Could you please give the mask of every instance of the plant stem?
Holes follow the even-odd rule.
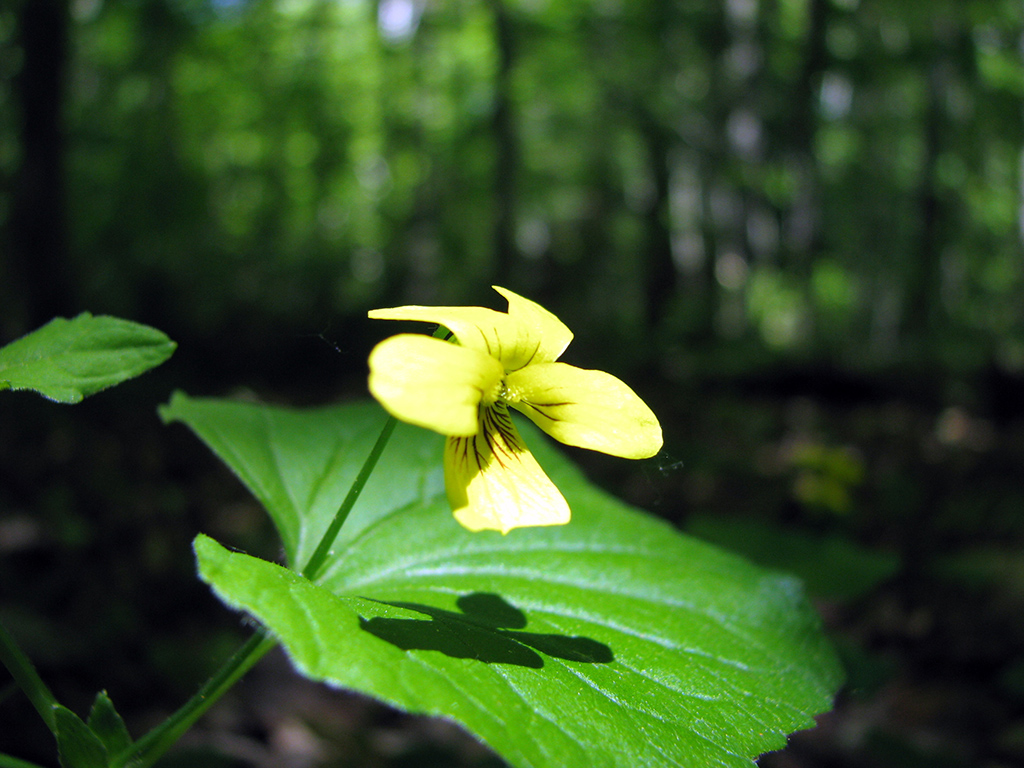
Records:
[[[303,569],[302,574],[310,580],[315,580],[321,573],[326,564],[335,540],[373,470],[397,423],[395,417],[389,416],[376,442],[371,450],[343,502],[316,549]]]
[[[335,540],[373,470],[397,423],[395,417],[389,415],[378,438],[335,516],[309,560],[301,571],[302,575],[313,582],[320,576],[326,564]],[[451,339],[452,333],[439,324],[432,335],[436,338]]]
[[[259,629],[243,644],[216,674],[179,709],[166,720],[133,744],[130,748],[113,759],[110,765],[116,767],[130,764],[134,768],[144,768],[151,765],[158,759],[242,676],[277,643],[276,639],[268,635],[265,630]]]
[[[169,749],[185,731],[267,652],[275,645],[277,641],[260,628],[195,695],[166,720],[132,745],[129,749],[115,758],[110,764],[116,768],[130,764],[134,768],[145,768],[151,765]],[[371,474],[396,425],[396,420],[389,416],[381,432],[335,516],[303,571],[304,576],[312,580],[322,571],[337,535]]]
[[[134,768],[147,768],[163,755],[198,718],[207,710],[242,676],[278,642],[261,628],[245,642],[215,675],[175,713],[111,761],[112,768],[130,765]],[[302,571],[302,575],[311,580],[319,576],[327,562],[336,538],[376,465],[397,423],[395,417],[389,416],[382,430],[353,483],[313,554]],[[49,723],[54,719],[51,712]]]
[[[46,724],[50,731],[56,733],[55,717],[53,710],[59,703],[41,678],[28,657],[24,654],[4,627],[0,623],[0,659],[10,672],[16,683],[23,690]]]

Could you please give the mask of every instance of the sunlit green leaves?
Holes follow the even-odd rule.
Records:
[[[117,302],[139,301],[134,281],[102,279],[123,267],[131,274],[159,272],[167,300],[196,328],[254,305],[268,324],[320,306],[324,314],[374,306],[392,286],[412,277],[427,295],[463,296],[502,264],[501,250],[570,268],[594,300],[593,322],[640,329],[656,242],[671,241],[676,266],[691,277],[706,269],[705,279],[681,279],[674,299],[694,324],[675,329],[685,336],[716,328],[723,337],[760,332],[769,348],[788,353],[825,345],[852,361],[875,356],[881,338],[894,350],[913,348],[914,312],[924,303],[951,326],[1019,342],[1020,242],[1017,232],[1024,76],[1019,53],[1020,3],[1013,0],[908,0],[904,2],[600,3],[576,1],[553,3],[178,3],[165,13],[142,13],[136,4],[90,3],[76,7],[71,79],[96,85],[69,91],[69,205],[74,214],[76,255],[91,289]],[[839,313],[806,290],[807,277],[824,254],[859,295]],[[793,275],[800,301],[740,304],[741,294],[762,292],[755,275],[766,264]],[[707,279],[723,253],[748,262],[750,284]],[[1012,279],[994,282],[985,274],[989,263],[1005,264]],[[495,232],[495,210],[516,213]],[[530,270],[529,260],[511,259],[513,273]]]
[[[564,527],[470,534],[453,521],[440,481],[441,439],[427,431],[399,428],[356,507],[324,577],[316,585],[283,567],[226,549],[205,536],[195,541],[201,576],[227,604],[253,614],[281,639],[298,669],[311,678],[367,693],[408,711],[447,716],[458,721],[516,766],[748,766],[755,755],[783,746],[788,732],[812,725],[811,716],[828,708],[839,681],[838,667],[796,582],[683,535],[595,489],[538,435],[530,435],[531,447],[571,504],[575,519]],[[211,445],[267,507],[278,526],[291,562],[302,562],[368,452],[385,417],[374,407],[361,404],[302,412],[178,396],[161,411],[166,420],[182,420]]]
[[[50,399],[64,403],[75,403],[90,395],[147,371],[165,361],[174,351],[175,345],[164,333],[150,327],[112,317],[83,313],[72,319],[56,318],[42,327],[0,349],[0,389],[24,389],[33,390]]]

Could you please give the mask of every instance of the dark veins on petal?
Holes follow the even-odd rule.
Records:
[[[476,436],[468,437],[453,437],[449,439],[454,440],[453,451],[454,455],[457,461],[468,469],[471,459],[471,454],[478,470],[482,468],[479,452],[474,449],[470,450],[471,443],[475,444]]]
[[[501,402],[488,407],[482,407],[480,415],[481,427],[476,435],[466,437],[454,436],[450,437],[454,460],[461,466],[467,468],[474,464],[479,472],[493,459],[503,468],[508,468],[509,464],[519,460],[518,454],[525,452],[525,447],[515,430],[506,406]]]
[[[539,351],[541,344],[540,340],[538,340],[533,351],[529,357],[524,364],[513,370],[521,370],[527,367],[532,363],[536,356]]]
[[[545,418],[553,422],[558,422],[563,420],[547,413],[542,409],[546,408],[552,408],[573,405],[574,403],[568,401],[553,403],[546,403],[542,405],[523,400],[522,403],[532,409]]]
[[[484,410],[482,435],[495,459],[503,468],[508,466],[506,461],[516,459],[516,453],[523,450],[523,447],[516,438],[507,408],[504,404],[496,404]],[[504,439],[495,439],[499,436]]]

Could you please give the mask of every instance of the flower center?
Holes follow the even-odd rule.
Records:
[[[505,396],[506,388],[504,378],[497,380],[488,390],[484,391],[482,396],[481,401],[484,406],[489,406],[500,400],[505,400]]]
[[[501,383],[501,388],[500,399],[507,404],[511,404],[519,402],[522,398],[522,393],[516,388],[509,386],[506,379],[503,379]]]
[[[517,389],[509,387],[506,378],[502,377],[492,388],[484,393],[482,399],[482,405],[489,406],[499,401],[509,404],[519,402],[522,398],[522,393]]]

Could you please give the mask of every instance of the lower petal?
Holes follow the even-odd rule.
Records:
[[[496,530],[506,533],[516,527],[558,525],[567,523],[571,517],[568,504],[525,446],[504,405],[499,403],[491,407],[481,408],[481,424],[477,434],[466,437],[450,437],[446,443],[444,462],[446,486],[450,503],[457,521],[471,531]]]

